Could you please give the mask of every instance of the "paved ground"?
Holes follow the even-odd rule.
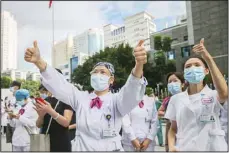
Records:
[[[1,138],[1,151],[12,151],[12,145],[10,143],[6,143],[6,137],[2,135]],[[156,137],[157,146],[155,147],[155,151],[165,151],[165,147],[162,147],[158,146],[158,140]],[[164,138],[165,127],[163,124],[163,140]]]

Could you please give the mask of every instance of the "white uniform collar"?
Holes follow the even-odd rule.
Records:
[[[96,92],[93,92],[89,94],[90,99],[94,99],[94,98],[98,97],[103,99],[105,97],[112,94],[110,93],[112,92],[109,92],[102,96],[98,96],[94,93]]]
[[[195,94],[200,94],[207,91],[211,91],[213,89],[210,89],[208,85],[204,85],[206,86],[198,93]],[[183,92],[187,95],[189,95],[188,92],[188,88]]]

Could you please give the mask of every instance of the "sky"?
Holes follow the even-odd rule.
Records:
[[[165,28],[167,22],[169,27],[175,25],[177,16],[186,14],[186,10],[185,1],[54,1],[52,5],[54,9],[54,40],[59,41],[65,39],[68,34],[76,35],[82,33],[86,30],[92,28],[101,28],[107,24],[123,25],[124,18],[133,15],[142,11],[146,11],[151,14],[154,18],[153,20],[157,27],[157,31],[161,30]],[[52,8],[48,9],[49,3],[48,1],[2,1],[2,11],[9,11],[14,17],[18,25],[18,69],[35,71],[35,67],[31,64],[25,62],[23,58],[25,49],[32,46],[33,40],[37,40],[41,54],[46,61],[51,65],[51,49],[53,40],[52,33]]]

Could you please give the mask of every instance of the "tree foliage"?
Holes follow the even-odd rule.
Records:
[[[131,71],[135,65],[135,60],[132,54],[133,48],[128,45],[128,44],[124,46],[124,44],[120,45],[116,48],[110,48],[108,47],[93,56],[88,58],[83,65],[78,66],[78,67],[74,72],[72,76],[72,82],[75,83],[82,85],[84,90],[92,91],[93,90],[90,85],[90,73],[93,68],[94,65],[98,62],[104,61],[109,62],[113,64],[115,68],[115,81],[113,87],[116,90],[122,87],[125,83]],[[145,64],[144,69],[144,75],[147,79],[149,86],[155,88],[157,83],[163,81],[162,79],[166,72],[169,72],[168,67],[172,68],[176,67],[170,63],[169,65],[166,65],[165,60],[165,56],[163,52],[161,51],[162,52],[158,52],[157,56],[155,59],[156,65],[153,65],[153,64],[149,62]],[[149,60],[149,56],[148,54],[148,58]]]
[[[30,96],[37,96],[35,97],[39,96],[39,92],[38,89],[39,91],[40,82],[36,81],[23,81],[22,84],[21,88],[23,89],[27,89],[30,93]]]
[[[161,50],[162,48],[162,42],[161,38],[162,40],[161,36],[158,35],[154,37],[154,46],[155,50]]]
[[[1,79],[1,88],[9,88],[11,83],[12,83],[12,79],[10,77],[6,76],[2,76]]]

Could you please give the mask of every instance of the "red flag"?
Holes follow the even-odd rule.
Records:
[[[49,3],[49,8],[51,8],[52,2],[52,0],[50,0]]]

